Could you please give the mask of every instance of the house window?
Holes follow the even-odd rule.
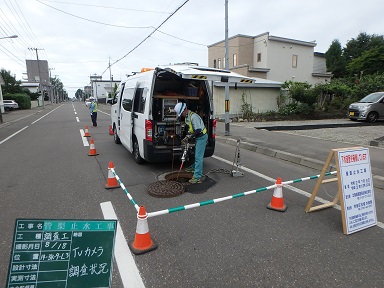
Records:
[[[234,67],[237,66],[237,54],[233,54],[233,65]]]
[[[257,53],[257,62],[261,62],[261,53]]]
[[[293,68],[297,68],[298,55],[292,55],[292,66]]]
[[[213,68],[216,68],[216,59],[214,59],[213,62]]]
[[[223,68],[226,68],[226,64],[225,57],[223,57]]]
[[[218,69],[221,69],[221,60],[222,59],[218,58]]]

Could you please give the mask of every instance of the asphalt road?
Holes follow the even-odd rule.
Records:
[[[273,191],[266,191],[214,204],[155,217],[148,219],[151,236],[158,244],[157,250],[133,258],[145,287],[382,287],[384,283],[384,247],[383,242],[384,202],[383,189],[374,189],[379,225],[347,236],[342,233],[341,211],[332,208],[308,214],[303,211],[309,199],[305,193],[313,190],[316,180],[310,180],[283,188],[285,202],[288,207],[287,211],[282,213],[266,209],[266,205],[270,202]],[[100,203],[111,202],[127,242],[133,240],[136,228],[136,211],[122,189],[105,190],[109,161],[113,161],[116,171],[127,190],[139,205],[144,205],[148,212],[152,212],[227,196],[272,185],[277,177],[288,180],[319,174],[318,170],[241,148],[242,165],[247,168],[244,177],[235,178],[224,172],[231,170],[236,149],[225,141],[218,141],[215,156],[204,161],[204,170],[212,186],[207,189],[203,184],[200,193],[186,193],[174,198],[154,198],[146,192],[148,185],[156,181],[159,174],[178,169],[178,164],[153,164],[137,165],[129,152],[120,145],[116,145],[108,133],[109,118],[108,106],[100,105],[98,128],[89,127],[99,156],[88,157],[89,147],[84,146],[80,132],[86,125],[91,126],[88,111],[84,104],[76,102],[49,106],[44,110],[17,121],[0,126],[0,150],[2,169],[0,176],[1,212],[0,275],[7,275],[15,218],[61,219],[104,219]],[[132,266],[118,266],[115,260],[112,287],[122,287],[126,277],[134,273]],[[336,184],[328,184],[319,191],[318,196],[326,200],[332,200],[337,190]],[[306,137],[296,137],[289,142],[289,146],[305,146]],[[0,278],[0,286],[5,287],[6,276]],[[128,262],[132,255],[128,253],[122,256]],[[138,287],[132,282],[125,287]]]

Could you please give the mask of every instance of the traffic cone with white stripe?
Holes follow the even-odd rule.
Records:
[[[112,125],[109,125],[109,135],[114,135],[114,131],[113,130]]]
[[[90,148],[88,156],[93,156],[100,155],[96,152],[95,143],[94,145],[94,140],[92,137],[90,140]]]
[[[267,205],[267,208],[273,210],[281,212],[285,212],[287,208],[287,207],[284,203],[283,197],[282,186],[282,180],[281,178],[277,178],[276,184],[277,186],[274,191],[271,202]]]
[[[152,240],[150,236],[149,229],[147,221],[147,215],[148,215],[144,206],[140,206],[139,213],[138,211],[137,218],[137,223],[136,232],[134,240],[128,243],[130,250],[136,255],[144,254],[144,253],[157,249],[158,245]]]
[[[85,137],[90,137],[90,132],[89,134],[88,126],[85,126],[84,138]]]
[[[105,189],[112,189],[120,187],[120,184],[119,184],[117,179],[114,175],[114,174],[111,169],[114,169],[114,165],[112,161],[110,163],[109,161],[108,174],[108,178],[106,186],[105,184]]]

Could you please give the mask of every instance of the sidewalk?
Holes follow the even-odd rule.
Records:
[[[241,142],[240,147],[258,153],[277,158],[321,171],[331,149],[361,146],[369,148],[371,163],[374,185],[379,188],[384,189],[384,149],[380,147],[369,146],[370,141],[375,139],[380,136],[384,135],[383,123],[378,123],[378,125],[357,127],[347,127],[351,122],[344,119],[334,119],[330,120],[292,121],[262,122],[242,122],[230,123],[230,135],[225,137],[225,123],[221,122],[217,122],[216,135],[216,141],[236,146],[238,138]],[[339,124],[344,127],[338,128],[322,128],[316,129],[316,125],[320,127],[328,127],[329,124]],[[306,130],[288,130],[282,126],[296,126],[292,129],[298,129],[299,126],[309,126],[310,127],[300,127],[300,129],[310,128]],[[363,138],[357,131],[364,131],[365,135]],[[279,126],[278,130],[274,129]]]
[[[44,110],[42,107],[38,107],[29,109],[22,109],[24,110],[19,109],[11,111],[6,111],[2,113],[3,123],[0,122],[0,129],[7,126],[11,125],[11,124],[26,118],[35,114],[38,114],[47,111],[51,110],[55,105],[56,104],[47,104],[49,105],[45,105]]]

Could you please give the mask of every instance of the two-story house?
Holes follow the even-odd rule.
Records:
[[[280,93],[280,85],[286,81],[305,82],[312,84],[329,82],[333,74],[326,72],[325,58],[323,53],[314,52],[314,48],[317,44],[315,41],[309,42],[274,36],[267,32],[257,36],[237,35],[229,38],[228,41],[229,70],[245,76],[256,78],[256,84],[248,85],[243,85],[235,87],[230,87],[230,98],[231,102],[230,115],[235,116],[241,113],[241,107],[244,96],[248,104],[252,104],[252,111],[260,113],[277,110]],[[225,58],[225,42],[224,40],[208,46],[208,67],[223,69],[226,67]],[[216,113],[219,117],[224,114],[224,109],[222,106],[224,94],[224,85],[221,83],[214,83],[213,89],[216,96],[214,100],[217,109]]]
[[[274,36],[267,32],[257,36],[237,35],[228,39],[229,45],[229,69],[234,72],[250,77],[256,77],[281,82],[292,80],[298,82],[307,82],[310,84],[323,83],[330,80],[333,74],[326,72],[325,58],[323,53],[314,52],[314,48],[317,44],[315,41],[309,42]],[[208,46],[208,67],[221,68],[225,68],[225,42],[224,40]]]

